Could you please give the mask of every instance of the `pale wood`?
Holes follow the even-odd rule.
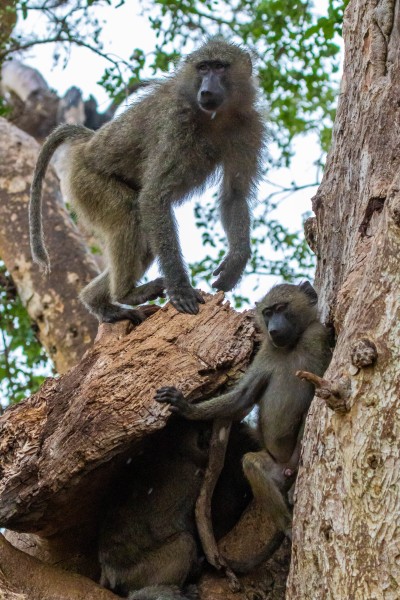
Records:
[[[119,597],[87,578],[73,573],[69,573],[58,567],[46,564],[16,549],[0,534],[0,600],[115,600]]]

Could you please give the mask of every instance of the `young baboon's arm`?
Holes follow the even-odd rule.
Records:
[[[190,404],[184,397],[181,391],[174,387],[166,387],[159,389],[156,393],[155,400],[162,403],[169,403],[172,412],[175,412],[191,420],[205,420],[224,417],[236,420],[241,420],[252,406],[256,404],[267,387],[269,379],[269,375],[265,368],[261,371],[256,365],[256,359],[235,388],[231,391],[218,397],[196,404]]]

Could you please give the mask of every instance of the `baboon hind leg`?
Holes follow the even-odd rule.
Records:
[[[97,317],[100,322],[107,322],[111,323],[121,320],[127,319],[136,324],[143,322],[143,316],[140,311],[116,305],[111,301],[110,286],[110,279],[109,270],[106,269],[86,286],[81,292],[80,296],[81,300],[88,310]]]
[[[116,238],[111,240],[108,245],[111,279],[110,283],[112,299],[122,304],[136,305],[164,296],[165,283],[161,277],[139,286],[136,285],[152,263],[154,258],[147,240],[139,230],[139,224],[132,219],[130,223],[124,225]]]
[[[275,462],[273,458],[265,451],[246,453],[243,458],[243,471],[251,486],[254,497],[256,501],[266,512],[279,530],[291,537],[291,530],[292,518],[284,496],[287,490],[288,482],[284,475],[284,470],[282,466]]]
[[[193,537],[189,532],[182,532],[175,535],[156,548],[144,552],[140,562],[127,568],[122,577],[124,584],[119,586],[121,593],[126,593],[146,587],[159,585],[164,586],[176,586],[181,587],[189,575],[197,557],[197,547]]]

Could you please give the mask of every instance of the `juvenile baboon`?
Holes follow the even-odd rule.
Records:
[[[265,337],[251,366],[235,388],[224,395],[193,405],[187,402],[180,391],[173,387],[160,388],[155,396],[157,401],[171,403],[171,410],[189,419],[242,418],[255,403],[259,404],[258,427],[264,451],[247,453],[243,459],[243,469],[251,485],[255,499],[263,505],[279,529],[290,534],[291,516],[284,496],[293,483],[299,460],[305,418],[314,393],[314,388],[310,383],[295,377],[296,370],[305,370],[322,376],[328,365],[331,354],[329,346],[329,331],[319,322],[317,310],[317,293],[307,281],[299,285],[284,284],[273,287],[257,306],[257,318]]]
[[[169,600],[194,598],[196,593],[192,585],[180,591],[189,576],[199,570],[199,560],[194,508],[203,481],[204,469],[207,464],[211,428],[208,422],[192,423],[176,418],[154,438],[150,438],[142,454],[125,467],[122,479],[125,483],[116,495],[114,488],[109,508],[103,522],[99,540],[99,557],[101,568],[101,584],[132,600]],[[220,486],[216,489],[213,507],[213,517],[221,536],[228,532],[233,526],[251,498],[249,486],[241,474],[240,462],[244,453],[259,448],[248,427],[241,425],[233,429],[227,451],[230,466],[222,472]]]
[[[153,85],[151,91],[117,118],[94,132],[82,126],[61,125],[48,137],[40,152],[33,180],[30,207],[31,248],[34,260],[45,270],[49,269],[49,257],[44,244],[41,214],[41,192],[43,179],[52,154],[61,144],[68,143],[64,189],[75,211],[103,238],[109,267],[82,291],[81,298],[86,307],[101,320],[110,322],[127,318],[138,323],[141,319],[139,312],[120,304],[136,305],[163,294],[165,288],[177,311],[196,314],[203,299],[199,292],[192,288],[181,254],[172,206],[182,203],[196,191],[203,189],[212,176],[221,172],[220,214],[229,244],[228,253],[213,275],[219,275],[212,287],[225,291],[230,290],[238,283],[250,255],[250,226],[249,203],[253,196],[260,173],[260,156],[264,138],[264,128],[260,113],[255,109],[256,91],[253,83],[251,57],[241,47],[218,38],[212,39],[188,56],[173,76]],[[155,257],[158,261],[163,277],[137,287],[137,283],[151,264]]]

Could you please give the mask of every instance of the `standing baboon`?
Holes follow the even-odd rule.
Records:
[[[255,107],[256,93],[253,82],[251,56],[240,47],[217,38],[213,38],[187,57],[174,75],[154,85],[149,93],[120,116],[94,132],[81,126],[61,125],[49,136],[40,152],[33,180],[30,207],[31,248],[34,260],[44,269],[49,269],[49,259],[43,240],[41,212],[41,188],[46,169],[56,148],[68,142],[64,188],[75,210],[103,239],[109,267],[82,291],[81,298],[86,307],[101,320],[110,322],[127,318],[140,323],[141,313],[121,304],[135,305],[163,294],[164,288],[178,311],[194,314],[198,313],[198,303],[203,301],[201,294],[192,288],[181,254],[172,207],[181,203],[197,191],[201,190],[214,174],[222,172],[220,203],[221,218],[229,243],[228,253],[214,274],[219,276],[212,286],[220,290],[229,291],[238,283],[250,255],[250,224],[249,205],[260,175],[260,157],[264,136],[263,120]],[[137,287],[137,283],[151,264],[155,257],[158,261],[163,277]]]
[[[291,518],[284,496],[293,482],[298,465],[305,418],[314,393],[314,388],[309,382],[296,378],[295,373],[300,369],[322,376],[330,361],[329,332],[319,321],[317,310],[317,293],[307,281],[298,286],[288,284],[276,285],[257,306],[257,316],[264,335],[262,344],[251,366],[235,388],[226,394],[194,405],[188,403],[180,391],[173,387],[161,388],[156,395],[156,401],[171,403],[171,410],[189,419],[242,418],[255,403],[259,404],[258,427],[265,451],[246,454],[243,459],[243,469],[251,485],[255,499],[264,506],[279,529],[290,534]]]
[[[101,584],[132,600],[172,600],[194,598],[196,593],[192,586],[180,592],[189,575],[198,571],[198,552],[194,508],[201,487],[208,458],[211,429],[209,422],[191,423],[179,418],[172,420],[164,430],[149,440],[141,455],[125,466],[118,495],[113,491],[109,508],[104,519],[99,538],[99,557],[101,568]],[[241,472],[240,464],[244,453],[258,449],[259,445],[247,425],[241,424],[233,427],[227,450],[227,467],[222,471],[220,483],[217,487],[213,503],[213,521],[220,536],[224,535],[233,527],[251,498],[250,489]]]

